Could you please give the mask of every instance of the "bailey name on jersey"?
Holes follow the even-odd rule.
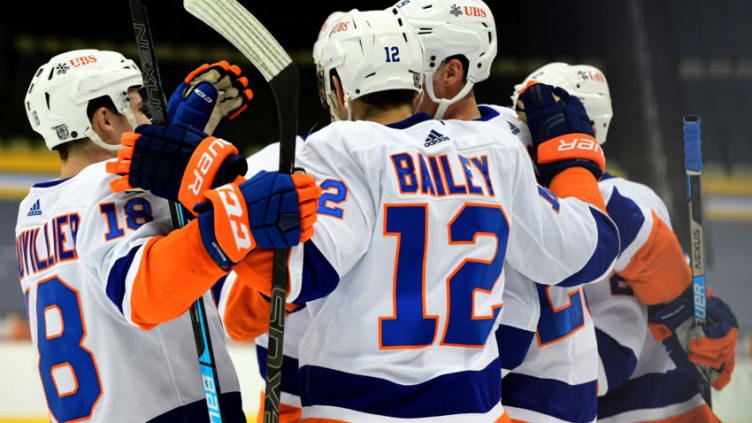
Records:
[[[489,172],[489,156],[469,157],[454,155],[425,156],[419,153],[402,152],[391,155],[391,159],[401,194],[414,194],[418,193],[432,196],[461,195],[468,194],[494,197],[494,191]]]

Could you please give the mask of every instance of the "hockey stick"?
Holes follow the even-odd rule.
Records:
[[[280,155],[279,172],[292,173],[295,156],[295,139],[297,132],[299,86],[298,72],[290,57],[268,30],[247,10],[235,0],[183,0],[186,10],[219,33],[241,52],[257,68],[268,83],[274,96],[278,114],[280,145]],[[286,297],[289,276],[287,266],[288,249],[275,249],[274,256],[268,351],[266,367],[266,393],[264,409],[264,423],[278,423],[280,396]]]
[[[150,111],[152,124],[167,124],[167,116],[166,99],[163,91],[156,58],[156,52],[151,33],[146,7],[143,0],[128,0],[141,64],[141,69],[148,100],[147,105]],[[199,365],[202,376],[202,383],[205,395],[210,422],[223,422],[220,401],[221,392],[218,377],[203,300],[201,296],[190,308],[191,322],[197,349]],[[173,228],[182,228],[186,222],[184,211],[180,203],[170,201],[169,205]]]
[[[690,225],[690,241],[691,245],[690,260],[692,271],[692,284],[694,301],[694,326],[704,326],[706,322],[706,310],[707,284],[705,278],[705,256],[702,220],[701,187],[702,157],[701,149],[700,126],[701,120],[699,116],[693,115],[688,115],[683,117],[683,124],[685,155],[685,167],[687,175],[688,194]],[[710,408],[711,404],[710,380],[709,375],[705,375],[709,381],[700,385],[703,398]],[[698,371],[704,371],[698,367]]]

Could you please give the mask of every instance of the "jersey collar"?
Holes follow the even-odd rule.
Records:
[[[33,188],[46,188],[55,186],[60,184],[72,178],[70,177],[63,179],[58,179],[50,181],[43,182],[37,183],[33,185]]]
[[[386,125],[391,128],[400,129],[406,129],[419,123],[432,119],[432,117],[426,113],[418,113],[411,116],[404,120]]]
[[[479,121],[488,121],[497,117],[501,114],[489,106],[479,105],[478,109],[481,114],[481,117],[474,120]]]

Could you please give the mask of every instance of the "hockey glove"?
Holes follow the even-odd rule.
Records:
[[[241,75],[241,69],[236,65],[231,65],[224,60],[211,65],[204,64],[189,74],[184,81],[172,94],[168,103],[168,119],[173,124],[180,123],[197,129],[208,134],[212,134],[229,119],[233,119],[246,109],[248,103],[253,97],[252,91],[247,88],[248,84],[247,78]]]
[[[531,154],[537,166],[537,172],[541,184],[547,186],[557,174],[570,167],[584,167],[599,180],[605,169],[605,156],[594,135],[592,124],[581,102],[577,97],[569,95],[563,88],[536,83],[527,87],[520,95],[516,107],[521,119],[526,122],[530,130],[532,138]]]
[[[233,183],[206,192],[207,201],[197,205],[194,211],[198,213],[199,225],[204,246],[218,265],[224,268],[228,268],[238,263],[257,247],[270,248],[284,248],[294,246],[309,239],[313,234],[313,225],[317,218],[318,199],[321,193],[312,176],[304,174],[293,175],[262,171],[249,180],[237,185]]]
[[[137,188],[151,191],[156,196],[173,201],[179,201],[190,210],[198,203],[205,200],[204,192],[210,189],[233,181],[247,172],[247,162],[230,143],[214,137],[210,137],[190,127],[179,124],[167,127],[159,125],[142,125],[137,128],[135,133],[126,133],[122,136],[121,143],[125,147],[118,152],[117,160],[106,164],[107,172],[122,176],[110,182],[110,187],[113,192],[120,192]]]
[[[707,323],[701,327],[694,325],[694,309],[691,287],[675,300],[659,305],[648,307],[649,328],[655,339],[662,343],[677,367],[690,371],[704,383],[711,384],[717,390],[721,390],[728,384],[735,365],[735,349],[738,333],[738,321],[728,305],[708,291],[706,306],[707,314]]]

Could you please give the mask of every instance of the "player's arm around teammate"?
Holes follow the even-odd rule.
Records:
[[[196,128],[212,130],[241,112],[252,95],[239,69],[224,62],[211,65],[204,65],[190,74],[171,98],[170,114],[177,123],[170,127],[140,126],[135,133],[124,134],[117,161],[108,163],[108,172],[123,175],[111,182],[113,191],[127,191],[136,186],[172,200],[180,198],[182,203],[198,217],[183,228],[171,232],[167,237],[149,239],[140,250],[120,251],[118,266],[128,269],[136,262],[138,272],[123,274],[112,283],[127,293],[131,320],[143,328],[148,328],[182,313],[202,294],[258,245],[273,248],[294,245],[310,236],[317,195],[312,179],[303,175],[281,175],[276,172],[261,174],[248,181],[234,178],[245,171],[245,159],[237,154],[237,149],[226,141],[206,135]],[[188,275],[178,291],[170,275],[185,271]],[[206,103],[205,96],[211,96],[215,101]],[[274,204],[272,215],[266,208]],[[131,165],[138,167],[131,173]]]

